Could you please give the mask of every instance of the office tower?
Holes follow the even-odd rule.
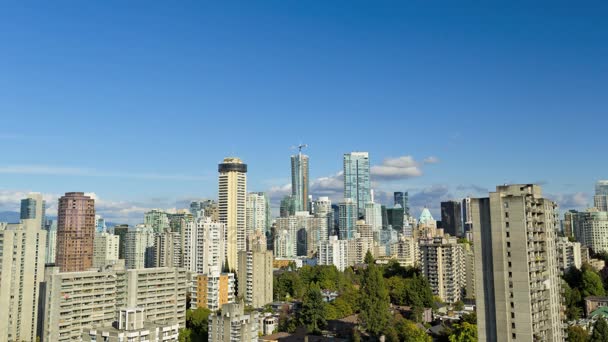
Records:
[[[258,340],[258,314],[254,312],[247,314],[244,313],[244,304],[240,303],[225,304],[220,312],[209,315],[209,319],[208,342],[253,342]]]
[[[144,308],[122,308],[119,312],[119,318],[111,325],[94,326],[84,331],[82,335],[82,341],[86,342],[93,341],[118,341],[141,342],[179,342],[179,324],[176,322],[151,323],[145,320],[146,314]]]
[[[594,207],[601,211],[608,212],[608,180],[601,180],[596,183],[594,201]]]
[[[471,200],[476,276],[475,284],[478,324],[478,336],[480,341],[563,341],[563,334],[560,290],[561,284],[555,252],[556,227],[557,221],[557,204],[542,197],[540,186],[529,184],[499,186],[485,198],[475,198]]]
[[[77,272],[60,272],[56,266],[46,269],[45,281],[41,289],[44,293],[41,312],[44,318],[40,333],[43,342],[62,342],[80,340],[83,332],[97,326],[106,326],[117,320],[117,311],[121,308],[145,308],[145,319],[152,323],[177,322],[180,328],[185,328],[186,296],[187,283],[185,270],[176,268],[157,268],[125,270],[120,268]]]
[[[125,248],[126,234],[129,230],[129,226],[126,224],[121,224],[119,225],[115,225],[112,230],[113,230],[113,234],[119,236],[119,258],[122,259],[126,259],[125,254]]]
[[[179,232],[164,231],[166,232],[159,233],[155,235],[154,252],[154,267],[183,267],[183,259],[182,240]]]
[[[348,198],[352,199],[356,207],[357,213],[357,218],[365,215],[365,204],[371,201],[370,168],[369,156],[368,152],[352,152],[344,154],[343,166],[344,186],[344,199]]]
[[[576,224],[575,222],[577,211],[572,209],[564,213],[564,218],[562,221],[562,231],[565,237],[574,237],[574,227]]]
[[[596,253],[604,251],[608,251],[608,212],[602,211],[598,211],[597,208],[590,208],[583,212],[572,212],[573,217],[573,232],[576,239],[582,245],[591,249]]]
[[[358,219],[358,214],[356,204],[352,198],[345,198],[344,201],[339,203],[339,231],[340,239],[347,240],[353,238],[356,231],[356,223]]]
[[[155,234],[153,228],[145,225],[137,225],[134,229],[130,229],[125,235],[125,265],[127,269],[140,269],[154,267],[154,246]]]
[[[103,232],[107,231],[106,222],[105,224],[105,219],[103,218],[99,215],[95,215],[96,232]]]
[[[452,236],[459,237],[464,237],[462,214],[462,209],[460,201],[447,201],[445,202],[441,202],[441,217],[442,227],[446,233]]]
[[[162,232],[170,229],[169,218],[167,213],[159,209],[152,209],[144,214],[144,225],[151,227],[155,233]]]
[[[471,197],[467,197],[462,200],[462,218],[463,228],[465,237],[467,233],[472,231],[471,210]]]
[[[242,162],[239,158],[225,158],[223,162],[218,166],[219,176],[219,206],[220,222],[224,223],[225,227],[225,254],[229,269],[238,269],[237,252],[246,250],[246,179],[247,165]]]
[[[334,230],[334,218],[331,200],[327,197],[320,197],[315,201],[313,202],[314,212],[314,216],[318,218],[325,218],[327,222],[327,228],[328,236],[333,234]]]
[[[261,308],[273,301],[273,255],[272,251],[258,249],[256,250],[239,252],[238,285],[238,294],[243,297],[245,304],[257,308]]]
[[[301,151],[296,155],[291,155],[291,169],[292,191],[292,197],[294,201],[294,212],[303,211],[308,211],[309,175],[309,158],[307,155],[303,155]]]
[[[385,205],[381,205],[382,224],[382,228],[385,229],[387,229],[389,224],[388,221],[388,214],[387,209]]]
[[[281,199],[280,206],[279,216],[282,217],[287,217],[295,214],[295,201],[293,196],[292,195],[288,195]]]
[[[30,194],[26,200],[21,203],[27,203],[28,211],[34,215],[27,215],[17,224],[0,224],[0,339],[4,338],[8,341],[34,341],[36,337],[36,329],[38,318],[39,285],[44,279],[45,248],[47,232],[41,228],[43,201],[40,200],[39,194]]]
[[[333,214],[334,222],[333,226],[333,230],[329,231],[329,236],[334,235],[339,235],[339,205],[335,204],[332,204],[331,206]]]
[[[463,292],[466,285],[464,256],[462,248],[455,237],[449,237],[437,236],[430,238],[423,238],[419,240],[419,248],[421,269],[422,273],[428,280],[433,293],[445,302],[454,303],[462,299]]]
[[[403,231],[404,221],[404,209],[399,206],[398,206],[394,208],[389,208],[386,210],[387,214],[388,225],[393,227],[391,228],[396,231],[401,232]]]
[[[573,267],[580,269],[582,265],[581,249],[581,245],[579,242],[575,242],[569,241],[568,237],[558,237],[556,243],[557,256],[558,262],[558,266],[562,274],[570,268]]]
[[[319,249],[319,254],[318,265],[334,265],[338,270],[342,272],[348,265],[348,240],[339,240],[337,236],[330,236],[328,240],[321,242]]]
[[[282,217],[276,219],[276,223],[278,235],[275,238],[275,255],[282,257],[308,256],[311,257],[317,252],[319,243],[327,239],[328,235],[327,220],[326,218],[312,216],[307,212],[296,212],[296,216]]]
[[[414,267],[418,264],[419,260],[419,254],[418,243],[413,237],[409,237],[401,236],[397,242],[390,245],[390,255],[398,260],[399,264],[404,267]]]
[[[247,221],[246,225],[247,229],[247,235],[253,235],[256,230],[265,233],[269,233],[270,227],[270,207],[267,195],[263,192],[252,192],[247,195],[247,204],[246,217]]]
[[[404,209],[404,215],[408,216],[409,218],[410,214],[409,201],[409,196],[408,192],[394,192],[394,207],[397,207],[397,205]]]
[[[203,217],[187,225],[184,238],[184,267],[189,271],[201,274],[209,274],[211,266],[221,269],[226,259],[225,251],[226,242],[225,223],[214,222],[208,217]],[[238,264],[228,265],[231,267],[237,268]]]
[[[56,259],[57,227],[57,220],[48,220],[46,229],[47,233],[46,245],[46,249],[45,264],[54,264]]]
[[[37,219],[41,224],[40,229],[44,229],[46,221],[45,215],[46,207],[46,203],[40,193],[30,193],[27,198],[21,200],[20,217],[21,220],[28,219]]]
[[[193,287],[191,291],[191,304],[190,309],[207,308],[212,311],[219,310],[225,304],[234,302],[235,298],[235,278],[233,273],[221,273],[218,267],[212,266],[207,274],[199,274],[194,276],[193,283]]]
[[[105,265],[113,264],[117,262],[119,258],[119,236],[107,233],[109,232],[101,231],[103,232],[96,232],[94,239],[93,262],[93,267],[98,268],[102,267]]]
[[[64,272],[84,271],[92,267],[93,263],[93,243],[95,231],[95,208],[94,199],[88,196],[85,196],[83,192],[69,192],[59,198],[58,209],[57,245],[56,256],[56,265]]]

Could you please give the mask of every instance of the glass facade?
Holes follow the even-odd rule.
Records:
[[[363,217],[365,214],[365,204],[371,201],[370,169],[369,156],[368,152],[353,152],[344,154],[343,172],[344,178],[344,197],[352,199],[357,207],[357,212],[359,217]]]

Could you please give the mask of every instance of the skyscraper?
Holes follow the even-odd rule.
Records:
[[[344,154],[343,168],[344,184],[344,198],[351,198],[354,202],[356,206],[358,216],[365,216],[365,204],[371,201],[370,168],[369,157],[368,152],[352,152]]]
[[[462,200],[462,213],[463,229],[465,234],[472,231],[471,210],[471,197],[467,197]]]
[[[155,234],[153,228],[145,225],[138,225],[133,229],[129,229],[125,235],[125,242],[124,246],[125,250],[125,265],[127,269],[141,269],[154,267],[154,260],[155,256],[154,252]]]
[[[445,202],[441,202],[441,218],[442,226],[445,232],[450,235],[456,237],[460,237],[464,236],[463,227],[461,202],[457,201],[447,201]]]
[[[291,155],[291,168],[292,190],[292,195],[294,202],[294,211],[308,211],[309,176],[309,158],[307,155],[303,155],[301,151],[296,155]]]
[[[219,179],[219,210],[220,222],[225,224],[225,255],[228,263],[228,267],[237,270],[238,266],[238,251],[246,251],[246,199],[247,195],[246,182],[247,165],[242,162],[240,158],[227,157],[218,165]]]
[[[58,209],[56,264],[62,272],[86,271],[93,266],[93,252],[95,229],[95,208],[94,199],[88,196],[85,196],[83,192],[69,192],[59,198]]]
[[[345,198],[343,202],[339,203],[339,231],[340,239],[347,240],[353,238],[356,231],[356,223],[358,219],[357,209],[356,204],[352,198]]]
[[[239,296],[243,296],[246,304],[256,308],[260,308],[273,301],[273,253],[263,248],[256,249],[239,253],[238,290]]]
[[[252,235],[256,230],[269,235],[270,233],[270,207],[267,195],[263,192],[252,192],[247,195],[247,221],[246,225],[247,229],[247,235]]]
[[[563,334],[560,291],[561,285],[556,254],[556,226],[558,221],[556,204],[542,197],[541,188],[534,184],[501,185],[486,198],[476,198],[471,200],[475,261],[475,284],[478,324],[478,336],[480,341],[563,341]]]
[[[41,215],[43,203],[40,199],[39,194],[30,194],[24,202],[28,204],[31,213],[37,213],[21,220],[20,224],[0,224],[0,339],[8,341],[35,341],[38,316],[39,285],[44,279],[45,247],[47,232],[41,228],[42,215]]]
[[[21,200],[20,219],[37,219],[41,224],[40,229],[45,229],[45,217],[46,203],[43,199],[41,193],[30,193],[27,198]]]
[[[604,212],[608,211],[608,180],[601,180],[596,183],[594,201],[594,206],[600,211],[604,211]]]
[[[394,206],[397,206],[398,204],[404,209],[404,213],[406,216],[410,216],[409,200],[409,196],[408,192],[394,192]]]

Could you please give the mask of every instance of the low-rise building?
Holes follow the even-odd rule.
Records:
[[[176,321],[151,323],[145,320],[145,310],[141,308],[125,308],[120,310],[118,320],[111,325],[100,326],[96,326],[83,332],[81,341],[87,342],[91,341],[108,341],[141,342],[179,342],[179,325]]]
[[[257,342],[258,338],[258,314],[254,312],[247,314],[244,313],[244,303],[231,303],[223,305],[221,312],[209,315],[209,328],[208,330],[209,342]]]

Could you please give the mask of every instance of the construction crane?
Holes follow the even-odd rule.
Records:
[[[300,155],[301,153],[303,148],[307,148],[309,146],[306,144],[300,144],[296,146],[292,146],[291,149],[295,149],[297,148],[299,152]]]

